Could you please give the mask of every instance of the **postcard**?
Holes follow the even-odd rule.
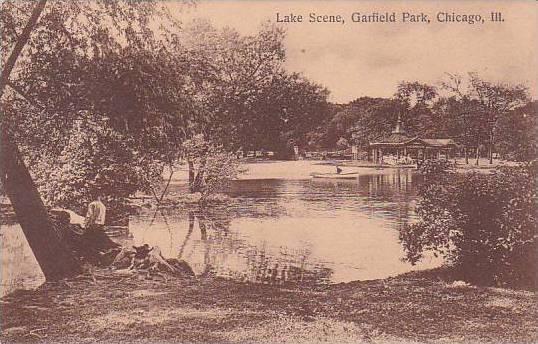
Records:
[[[538,6],[534,1],[463,1],[137,0],[5,0],[0,3],[1,64],[0,95],[0,258],[0,343],[529,343],[538,341],[538,177]]]

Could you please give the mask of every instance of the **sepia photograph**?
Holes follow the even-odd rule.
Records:
[[[9,343],[355,343],[538,343],[538,2],[529,0],[382,1],[221,0],[0,0],[0,344]]]

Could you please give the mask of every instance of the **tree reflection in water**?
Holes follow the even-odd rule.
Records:
[[[134,218],[131,227],[138,227],[150,244],[170,248],[162,252],[168,257],[178,257],[189,263],[197,274],[213,274],[241,281],[278,284],[320,283],[382,278],[420,268],[411,266],[401,261],[403,251],[398,239],[398,229],[414,218],[414,203],[417,178],[409,169],[387,169],[370,174],[360,175],[356,180],[259,180],[234,182],[227,192],[232,201],[206,207],[190,206],[158,212],[153,222],[148,221],[156,214],[141,214]],[[424,264],[429,267],[438,263]]]
[[[329,283],[332,272],[330,268],[325,267],[320,263],[315,263],[309,249],[290,249],[282,246],[277,254],[271,254],[264,243],[260,246],[250,243],[230,231],[230,227],[233,216],[232,212],[220,208],[198,208],[187,211],[187,230],[183,240],[179,245],[177,257],[188,262],[201,252],[203,256],[201,269],[197,269],[199,275],[212,274],[246,282],[280,285]],[[193,233],[195,229],[199,229],[199,239],[193,239]]]

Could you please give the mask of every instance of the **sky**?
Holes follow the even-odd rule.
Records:
[[[255,34],[263,21],[276,22],[277,15],[302,14],[304,23],[276,23],[285,27],[287,32],[285,43],[287,55],[286,68],[291,71],[300,72],[309,79],[328,88],[331,92],[330,101],[344,103],[362,96],[389,97],[395,93],[397,84],[402,81],[416,81],[437,84],[449,73],[465,74],[473,71],[489,81],[514,84],[522,83],[528,86],[533,99],[538,99],[538,2],[532,1],[365,1],[231,1],[199,0],[196,5],[188,8],[171,5],[181,20],[187,23],[194,18],[204,18],[210,20],[215,27],[231,27],[243,34]],[[395,12],[398,23],[353,23],[351,17],[354,12],[365,14]],[[477,14],[484,18],[486,22],[477,24],[459,23],[442,23],[435,20],[439,12],[462,15]],[[308,23],[309,13],[343,16],[345,23]],[[403,12],[428,15],[429,23],[401,23]],[[490,22],[491,12],[501,12],[504,22]]]

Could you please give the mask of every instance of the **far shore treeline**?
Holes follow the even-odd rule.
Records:
[[[179,22],[163,7],[151,2],[88,5],[66,1],[54,1],[47,4],[20,57],[2,100],[4,129],[12,133],[45,200],[51,205],[83,205],[96,193],[113,191],[115,197],[123,198],[139,190],[147,193],[161,179],[163,167],[186,163],[185,158],[193,155],[185,147],[192,147],[192,140],[201,138],[224,152],[259,150],[274,151],[277,158],[290,158],[296,145],[305,150],[329,150],[349,148],[354,143],[364,152],[371,141],[391,132],[400,114],[405,128],[411,135],[453,138],[460,144],[476,150],[497,152],[503,159],[532,160],[537,155],[537,102],[530,100],[526,86],[501,84],[483,79],[477,74],[452,75],[439,71],[439,84],[430,85],[410,80],[395,85],[395,94],[390,99],[362,96],[346,104],[335,104],[328,101],[330,91],[301,75],[285,69],[284,30],[266,22],[255,35],[244,36],[231,29],[217,29],[205,21]],[[15,2],[2,3],[3,51],[11,51],[34,2]],[[154,25],[158,19],[162,27]]]

